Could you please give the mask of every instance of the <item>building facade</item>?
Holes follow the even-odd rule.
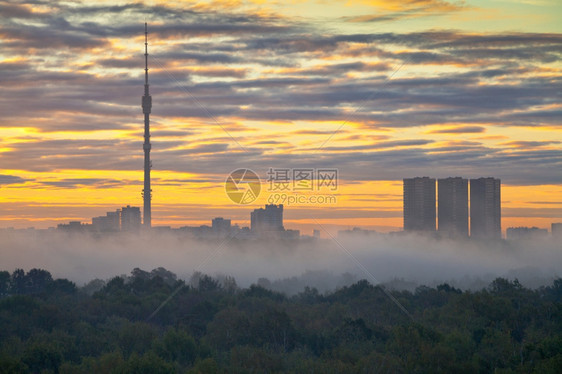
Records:
[[[96,217],[92,218],[92,228],[94,231],[107,232],[113,232],[120,231],[121,227],[120,226],[120,219],[121,211],[117,210],[114,212],[107,212],[105,216]]]
[[[548,236],[548,229],[542,229],[535,227],[510,227],[512,228],[507,228],[506,233],[506,239],[511,240],[535,240],[545,238]]]
[[[562,238],[562,223],[552,223],[551,226],[551,235],[554,237],[558,238]]]
[[[480,238],[496,238],[498,239],[502,237],[501,226],[501,181],[491,177],[486,178],[470,179],[470,215],[471,237]]]
[[[438,179],[438,232],[446,236],[453,237],[467,237],[469,232],[468,229],[468,219],[469,215],[468,208],[468,180],[460,177],[449,177],[451,178]]]
[[[436,230],[436,194],[435,179],[427,177],[417,177],[413,178],[407,178],[403,180],[403,194],[404,231],[423,231],[430,232]]]
[[[270,204],[265,206],[265,210],[264,208],[255,209],[251,214],[251,229],[252,233],[262,236],[270,233],[272,234],[282,232],[284,231],[283,220],[283,205]]]
[[[139,207],[133,207],[129,206],[121,208],[121,231],[136,232],[140,230],[141,224],[141,216]]]
[[[212,230],[216,237],[225,237],[229,235],[231,231],[231,220],[229,219],[225,219],[221,217],[217,217],[212,220]]]

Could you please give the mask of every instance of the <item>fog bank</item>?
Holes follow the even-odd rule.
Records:
[[[477,289],[485,286],[496,277],[518,278],[523,285],[532,288],[547,284],[560,275],[562,264],[562,248],[551,238],[529,242],[507,242],[457,241],[424,237],[416,235],[368,235],[346,236],[338,239],[271,241],[229,239],[201,241],[178,234],[163,232],[134,235],[117,234],[97,237],[86,234],[70,234],[58,232],[39,232],[9,231],[0,233],[0,270],[41,268],[50,271],[54,277],[67,278],[81,285],[95,278],[107,279],[117,275],[128,274],[133,268],[150,269],[163,267],[177,274],[180,278],[188,279],[196,270],[211,275],[229,275],[234,277],[240,287],[259,282],[271,288],[292,293],[300,291],[306,285],[326,291],[366,278],[372,283],[384,282],[393,288],[413,289],[418,285],[434,286],[445,282],[464,289]]]

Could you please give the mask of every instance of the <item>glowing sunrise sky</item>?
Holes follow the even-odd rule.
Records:
[[[49,227],[72,220],[86,221],[126,205],[142,207],[143,117],[140,105],[144,81],[144,21],[149,23],[150,90],[152,95],[153,225],[203,225],[219,215],[247,227],[251,210],[267,203],[266,181],[259,199],[246,207],[231,203],[224,191],[224,180],[233,169],[250,168],[265,180],[269,168],[338,168],[337,204],[286,206],[284,226],[308,233],[319,223],[334,229],[358,226],[386,231],[402,228],[402,178],[417,176],[474,178],[488,175],[502,179],[502,229],[512,226],[549,227],[551,222],[562,222],[562,2],[555,0],[515,0],[459,1],[431,0],[381,1],[158,1],[136,2],[116,1],[0,0],[0,227]]]

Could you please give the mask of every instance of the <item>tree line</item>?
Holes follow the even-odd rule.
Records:
[[[165,268],[146,271],[136,268],[127,276],[115,277],[107,281],[95,280],[80,288],[67,279],[54,279],[48,271],[41,269],[0,271],[0,373],[304,373],[562,373],[562,279],[556,279],[550,286],[527,290],[516,280],[497,278],[488,287],[476,292],[462,291],[444,283],[434,288],[421,286],[414,291],[389,291],[363,280],[329,293],[320,293],[314,288],[306,288],[291,297],[256,285],[241,289],[231,277],[214,278],[197,272],[187,283]]]

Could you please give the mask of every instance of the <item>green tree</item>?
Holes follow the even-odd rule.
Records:
[[[149,352],[141,356],[134,354],[114,372],[120,374],[175,374],[176,370],[172,364],[168,363],[153,352]]]
[[[0,357],[0,374],[25,374],[29,372],[28,367],[19,360],[12,357]]]
[[[47,270],[33,268],[27,273],[25,277],[26,279],[26,283],[27,293],[37,294],[43,292],[53,281],[51,274]]]
[[[105,281],[100,279],[94,279],[86,283],[82,288],[81,286],[81,291],[85,293],[90,296],[99,291],[106,285]]]
[[[56,279],[47,285],[46,289],[48,293],[63,294],[74,294],[78,291],[75,283],[70,281],[66,279]]]
[[[212,322],[208,324],[206,338],[210,345],[222,350],[231,348],[237,345],[244,345],[250,343],[250,318],[246,313],[234,308],[229,308],[221,311],[216,314]]]
[[[183,366],[190,365],[194,363],[198,353],[197,350],[197,345],[194,339],[184,331],[178,331],[174,329],[168,329],[161,339],[155,342],[154,347],[154,351],[162,358],[168,362],[177,362]]]
[[[56,374],[59,372],[59,368],[63,360],[63,356],[59,347],[57,347],[55,343],[38,342],[34,342],[27,347],[23,355],[22,360],[29,368],[33,372],[41,372],[44,370],[50,371]]]
[[[6,271],[0,271],[0,297],[7,295],[9,290],[10,284],[10,273]]]
[[[135,322],[133,323],[125,323],[120,330],[118,336],[119,345],[125,357],[135,353],[142,355],[150,349],[157,334],[157,332],[153,326],[142,322]]]
[[[25,273],[23,269],[18,269],[14,270],[11,276],[10,282],[10,286],[9,288],[11,293],[16,294],[21,294],[25,293],[26,289],[26,277]]]
[[[207,358],[197,362],[193,368],[188,371],[188,374],[218,374],[224,372],[220,368],[216,361],[212,358]]]
[[[160,277],[163,281],[165,283],[169,286],[173,286],[176,283],[177,279],[177,275],[172,272],[162,267],[157,267],[159,268],[154,269],[149,273],[152,278],[156,277]]]

